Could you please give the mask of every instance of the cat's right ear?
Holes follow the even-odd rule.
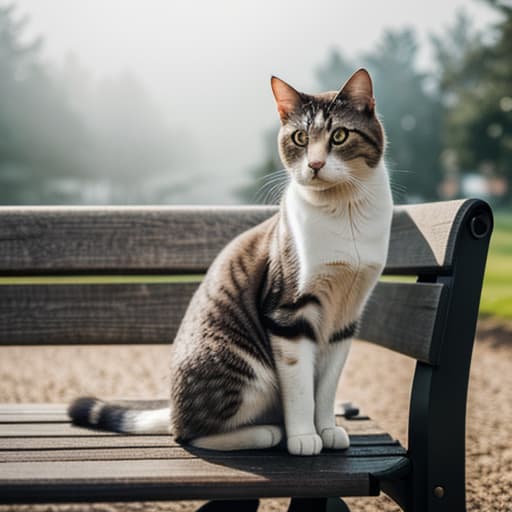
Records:
[[[282,123],[284,123],[292,112],[297,108],[301,101],[300,94],[292,87],[282,80],[272,75],[271,80],[271,85],[275,100],[276,100],[277,108]]]

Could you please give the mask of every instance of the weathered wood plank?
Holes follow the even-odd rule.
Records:
[[[439,340],[436,325],[440,324],[444,308],[439,307],[443,298],[444,285],[434,283],[397,283],[381,282],[375,289],[366,306],[358,334],[358,338],[380,345],[427,363],[436,364]]]
[[[10,415],[37,415],[43,417],[47,415],[56,415],[61,414],[66,415],[69,404],[65,403],[51,402],[46,403],[0,403],[0,417]],[[103,397],[104,400],[110,401],[114,401],[118,404],[134,405],[142,403],[149,404],[151,408],[162,408],[168,406],[170,400],[163,398],[154,400],[132,399],[120,399],[112,397]]]
[[[247,498],[257,497],[290,496],[343,496],[374,495],[379,493],[372,475],[407,466],[407,460],[403,457],[341,457],[329,456],[307,457],[292,457],[286,454],[269,458],[267,453],[249,457],[201,458],[161,460],[113,461],[14,462],[0,463],[0,499],[5,503],[108,501],[182,499]]]
[[[119,435],[111,432],[80,427],[66,423],[19,423],[15,424],[9,423],[0,423],[0,438],[5,437],[59,437],[63,436],[76,437],[82,436],[91,437],[105,437],[116,436]],[[337,423],[345,427],[349,434],[366,435],[386,434],[381,427],[371,420],[354,421],[338,416]],[[132,436],[136,438],[139,436]]]
[[[222,247],[236,235],[273,215],[277,209],[272,207],[40,207],[0,207],[0,274],[74,273],[145,273],[149,272],[168,273],[203,272]],[[395,207],[386,273],[407,274],[434,272],[451,266],[455,239],[454,235],[465,212],[475,204],[475,200],[464,200]]]
[[[10,423],[14,424],[21,423],[69,423],[70,419],[67,413],[68,404],[0,404],[0,424],[5,423]],[[157,401],[152,401],[153,405],[152,408],[159,408],[168,407],[170,401],[166,400],[161,400]],[[113,400],[118,404],[126,403],[128,405],[132,405],[137,402],[134,400]],[[341,405],[337,405],[336,413],[343,417],[343,409]],[[148,401],[142,401],[145,405]]]
[[[0,414],[0,424],[7,424],[30,423],[69,423],[69,418],[66,413],[54,413],[56,414],[49,413],[44,415],[40,414]]]
[[[101,460],[125,460],[168,459],[197,458],[202,452],[198,450],[188,450],[178,446],[174,447],[156,447],[115,448],[109,447],[86,449],[58,449],[34,450],[0,450],[0,463],[11,462],[60,461]],[[371,457],[394,456],[403,456],[407,453],[404,448],[397,443],[393,445],[376,445],[352,446],[344,451],[325,451],[326,455],[342,457]],[[248,451],[230,452],[230,458],[251,457],[261,452]],[[273,450],[267,450],[266,453],[271,457],[285,453],[284,447]],[[208,457],[213,460],[217,457],[225,458],[226,453],[208,453]]]
[[[455,235],[460,227],[460,222],[466,212],[475,201],[471,200],[457,200],[395,207],[390,240],[390,246],[386,268],[386,273],[409,275],[412,268],[417,273],[439,272],[441,268],[449,268],[452,264]]]
[[[190,299],[198,283],[154,284],[90,285],[12,285],[0,287],[0,344],[18,345],[23,344],[105,344],[171,343]]]
[[[270,217],[276,210],[271,207],[0,207],[0,272],[30,274],[35,273],[112,272],[139,273],[150,272],[173,273],[195,273],[204,271],[223,246],[238,234]]]
[[[147,447],[151,448],[166,447],[170,448],[179,446],[171,436],[155,435],[114,435],[110,436],[77,436],[17,437],[0,437],[0,451],[11,450],[23,451],[26,450],[49,450],[72,449],[93,449],[116,448],[143,448]]]
[[[108,437],[117,435],[116,433],[86,428],[73,425],[69,423],[20,423],[16,424],[6,423],[0,424],[0,438],[5,437],[58,437],[65,436],[70,437],[89,436]]]
[[[66,437],[0,437],[0,450],[16,450],[21,451],[25,450],[74,449],[81,449],[108,448],[176,447],[178,445],[171,436],[142,435],[132,436],[114,435],[116,436],[98,436],[90,437],[80,436],[74,437],[70,436]],[[396,441],[388,434],[350,434],[351,446],[374,446],[395,445]]]
[[[0,344],[10,345],[17,344],[119,344],[168,343],[172,342],[190,299],[198,283],[160,284],[90,285],[48,285],[32,286],[28,285],[0,287]],[[438,284],[396,283],[383,282],[378,284],[366,308],[360,328],[360,338],[374,342],[426,362],[434,361],[431,344],[436,318],[436,309],[441,300],[442,286]]]

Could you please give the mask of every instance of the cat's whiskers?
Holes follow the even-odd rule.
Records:
[[[288,174],[288,170],[285,168],[277,170],[273,171],[272,171],[256,179],[258,180],[255,181],[262,181],[270,179],[275,178]]]
[[[283,169],[266,174],[258,180],[260,181],[265,181],[254,195],[254,202],[262,204],[275,204],[279,202],[279,199],[284,189],[288,183],[289,179],[288,173],[286,169]]]
[[[279,198],[286,187],[286,183],[283,183],[278,181],[270,185],[270,187],[262,190],[262,194],[260,194],[260,202],[264,204],[275,204],[279,202]]]

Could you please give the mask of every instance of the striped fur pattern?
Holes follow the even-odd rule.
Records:
[[[310,95],[300,93],[281,80],[272,78],[272,87],[281,120],[279,143],[281,157],[292,179],[283,197],[279,213],[237,237],[219,254],[190,302],[172,348],[170,407],[136,410],[90,398],[79,399],[70,407],[70,414],[76,423],[132,433],[171,431],[179,441],[203,448],[222,450],[266,448],[285,441],[289,453],[297,455],[315,455],[323,449],[344,449],[350,444],[346,432],[335,425],[333,409],[337,384],[365,303],[383,268],[387,254],[392,208],[387,172],[383,162],[384,134],[376,114],[370,77],[365,70],[358,70],[338,92]]]

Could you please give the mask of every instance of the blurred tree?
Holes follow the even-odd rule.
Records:
[[[81,159],[80,156],[87,156],[87,130],[78,117],[61,98],[58,90],[44,70],[39,59],[39,50],[42,43],[40,39],[27,43],[22,43],[26,19],[15,19],[13,6],[1,6],[0,11],[0,202],[6,204],[15,204],[21,202],[38,202],[44,194],[44,182],[48,177],[63,176],[73,172],[82,172],[88,158]]]
[[[500,14],[500,20],[484,34],[475,31],[464,14],[460,13],[452,30],[448,31],[449,35],[443,39],[435,38],[434,42],[441,71],[440,76],[441,88],[447,108],[444,129],[446,142],[447,168],[463,172],[474,171],[483,172],[491,176],[495,175],[505,177],[509,184],[505,197],[509,203],[512,199],[512,191],[510,185],[512,177],[512,5],[508,2],[496,0],[483,0]]]
[[[429,88],[428,78],[426,74],[418,72],[416,66],[418,46],[414,30],[406,29],[385,31],[375,49],[363,58],[363,62],[367,67],[373,79],[378,112],[384,125],[388,142],[386,156],[397,203],[412,199],[431,200],[437,198],[437,188],[441,178],[440,164],[441,142],[441,132],[443,108],[436,91]]]
[[[96,84],[74,55],[69,56],[62,69],[49,69],[44,65],[40,55],[41,39],[25,43],[24,30],[28,19],[17,17],[13,6],[1,6],[0,11],[0,204],[119,203],[141,203],[168,202],[192,185],[180,175],[173,177],[169,171],[175,155],[171,145],[172,138],[169,128],[144,88],[135,76],[127,73]]]
[[[348,59],[335,49],[331,49],[327,56],[326,62],[317,67],[316,72],[316,76],[320,86],[324,90],[329,90],[336,91],[340,89],[343,84],[343,80],[347,80],[357,68],[356,64]]]

